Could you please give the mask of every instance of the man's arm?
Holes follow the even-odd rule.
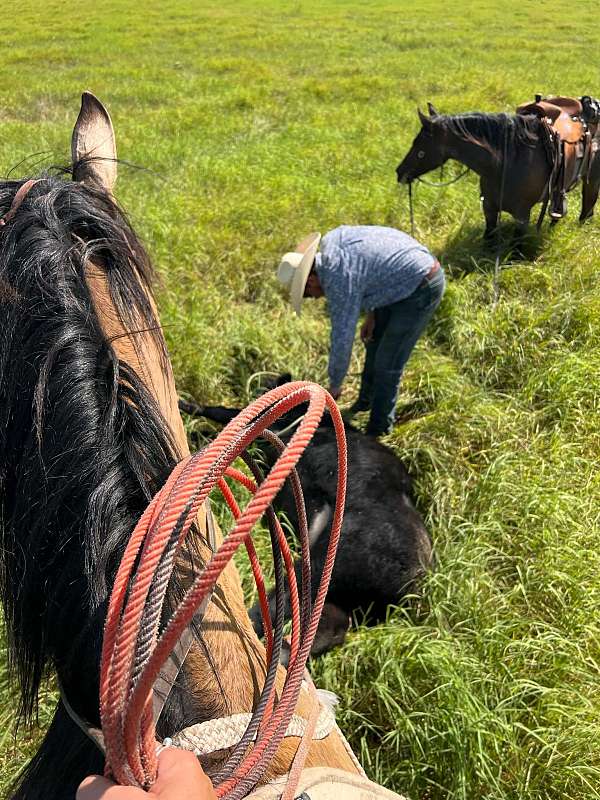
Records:
[[[330,352],[328,370],[329,383],[331,388],[338,391],[338,397],[349,366],[357,324],[360,313],[360,298],[347,296],[345,303],[330,303],[329,308],[331,323]]]

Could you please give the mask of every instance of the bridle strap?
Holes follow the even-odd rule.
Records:
[[[60,679],[57,679],[60,697],[60,701],[68,715],[77,726],[99,749],[105,755],[105,746],[103,734],[101,730],[91,725],[74,710],[67,698],[66,693],[61,683]]]
[[[495,311],[499,300],[500,292],[500,265],[503,243],[502,234],[500,226],[505,189],[507,167],[508,147],[508,123],[506,121],[504,131],[503,154],[501,177],[500,179],[499,210],[496,224],[497,238],[497,248],[494,267],[493,288],[493,302],[492,307]]]
[[[189,652],[194,639],[192,627],[188,626],[183,632],[177,644],[162,669],[154,684],[153,691],[153,713],[155,724],[158,722],[167,700],[176,682],[177,677]],[[213,554],[218,550],[215,525],[209,497],[205,501],[208,543]],[[212,597],[212,589],[200,606],[195,616],[195,620],[199,623],[203,619]]]
[[[0,218],[0,227],[4,227],[15,215],[29,192],[40,179],[30,179],[23,184],[18,190],[15,195],[9,210],[4,216]]]
[[[469,167],[466,168],[456,176],[446,181],[438,182],[429,181],[419,176],[414,179],[423,184],[437,188],[444,188],[453,184],[457,182],[467,175],[471,171]]]

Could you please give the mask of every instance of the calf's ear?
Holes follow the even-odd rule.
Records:
[[[278,387],[286,384],[292,381],[292,377],[291,373],[287,372],[280,375],[277,379],[276,387],[277,386]]]
[[[429,115],[432,119],[438,116],[438,113],[434,106],[431,102],[427,103]]]
[[[117,177],[117,155],[114,131],[110,115],[102,103],[90,92],[86,91],[82,95],[81,108],[73,130],[71,148],[74,180],[102,188],[111,194]]]

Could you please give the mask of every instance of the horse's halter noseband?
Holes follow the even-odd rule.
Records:
[[[4,227],[16,214],[29,192],[41,179],[30,179],[23,184],[18,190],[15,195],[9,210],[4,216],[0,218],[0,228]]]

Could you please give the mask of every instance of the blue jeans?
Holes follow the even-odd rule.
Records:
[[[375,325],[372,339],[367,345],[358,403],[372,409],[366,432],[371,435],[378,435],[391,431],[395,420],[395,410],[401,376],[411,353],[441,300],[445,289],[445,275],[440,267],[429,279],[425,279],[412,295],[393,304],[375,309]]]

